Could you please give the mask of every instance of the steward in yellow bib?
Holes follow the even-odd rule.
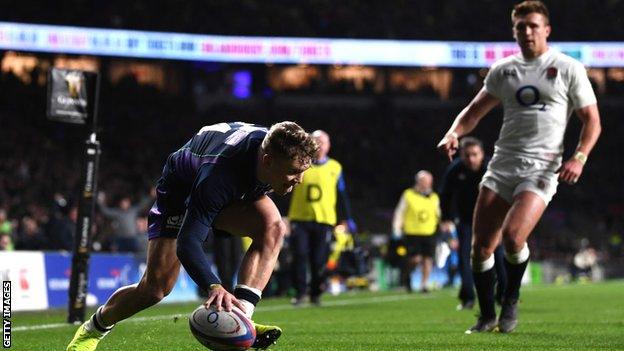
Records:
[[[408,291],[411,292],[411,273],[419,263],[422,263],[422,279],[420,287],[422,292],[429,292],[427,284],[432,267],[436,244],[436,235],[440,218],[440,205],[438,195],[432,191],[433,177],[430,172],[422,170],[415,175],[415,184],[413,188],[406,189],[403,193],[394,213],[393,224],[393,239],[397,240],[403,238],[407,251],[407,258],[403,266],[401,274],[401,283],[405,285]]]
[[[345,219],[344,221],[351,233],[356,232],[356,226],[350,215],[350,208],[346,193],[341,164],[337,161],[327,156],[330,148],[330,139],[328,134],[320,130],[311,133],[319,145],[318,157],[304,174],[302,182],[294,188],[288,213],[288,218],[291,225],[290,245],[293,256],[293,282],[296,292],[296,296],[291,303],[295,305],[301,305],[307,292],[307,266],[310,265],[310,286],[309,290],[310,302],[316,305],[320,304],[320,296],[323,291],[324,271],[329,255],[334,227],[338,221],[337,204],[340,201],[344,210],[340,217]]]

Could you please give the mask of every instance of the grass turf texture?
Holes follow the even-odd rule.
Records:
[[[263,301],[253,318],[260,323],[275,324],[285,329],[282,338],[271,350],[350,350],[541,350],[624,350],[624,281],[597,284],[556,286],[550,285],[523,287],[520,309],[520,322],[518,328],[511,334],[494,333],[465,335],[464,331],[474,323],[476,311],[456,311],[455,290],[436,291],[427,295],[396,292],[378,293],[364,292],[324,298],[322,307],[293,308],[286,299],[268,299]],[[206,350],[190,334],[187,316],[199,303],[155,306],[118,325],[113,332],[100,343],[97,351],[116,350],[150,351],[161,350]],[[65,317],[65,310],[14,313],[12,317],[12,350],[64,350],[77,327],[63,324]]]

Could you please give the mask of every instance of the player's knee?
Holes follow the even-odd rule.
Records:
[[[171,291],[172,290],[166,287],[155,287],[149,289],[145,292],[144,297],[146,301],[147,302],[152,305],[156,304],[163,300]]]
[[[485,245],[479,245],[476,241],[473,246],[473,253],[472,251],[473,260],[475,259],[479,261],[484,261],[488,259],[488,258],[492,256],[495,249]]]
[[[511,253],[519,252],[524,246],[526,241],[523,235],[522,235],[516,230],[510,229],[503,232],[503,244],[506,252],[513,252]]]
[[[169,281],[165,282],[160,282],[156,283],[152,282],[150,285],[149,281],[139,285],[142,295],[145,304],[149,305],[153,305],[158,303],[168,296],[173,289],[175,281],[172,282]]]
[[[516,237],[512,238],[507,238],[503,240],[503,244],[505,249],[505,252],[514,253],[520,252],[523,248],[525,244],[525,242],[522,238]]]

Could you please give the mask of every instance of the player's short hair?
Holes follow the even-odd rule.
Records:
[[[269,154],[278,155],[293,160],[299,160],[306,163],[311,161],[315,156],[319,147],[314,138],[295,122],[285,121],[272,125],[263,141],[262,146],[263,150]]]
[[[539,13],[543,15],[546,19],[546,24],[549,24],[549,12],[546,6],[542,1],[534,0],[527,0],[515,5],[511,13],[511,20],[513,24],[514,18],[525,16],[531,13]]]
[[[460,149],[463,150],[469,147],[476,146],[483,150],[483,145],[481,141],[482,140],[476,139],[478,138],[468,136],[461,139],[460,144]]]

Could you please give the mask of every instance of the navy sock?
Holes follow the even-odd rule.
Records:
[[[492,268],[483,272],[477,272],[473,271],[474,282],[477,293],[480,309],[481,317],[488,318],[496,318],[494,290],[496,279],[495,269]]]
[[[100,306],[92,316],[91,319],[91,323],[94,328],[101,333],[106,333],[111,330],[113,326],[106,326],[99,322],[97,314],[101,313],[102,306],[101,308]],[[100,318],[101,320],[101,315]]]
[[[247,301],[256,306],[260,299],[260,296],[248,289],[240,287],[236,287],[233,294],[237,299],[242,299]]]
[[[507,286],[505,290],[504,299],[507,300],[515,300],[519,298],[519,292],[521,284],[521,281],[529,261],[528,259],[523,262],[519,264],[514,264],[510,263],[506,258],[504,262],[507,273]]]

